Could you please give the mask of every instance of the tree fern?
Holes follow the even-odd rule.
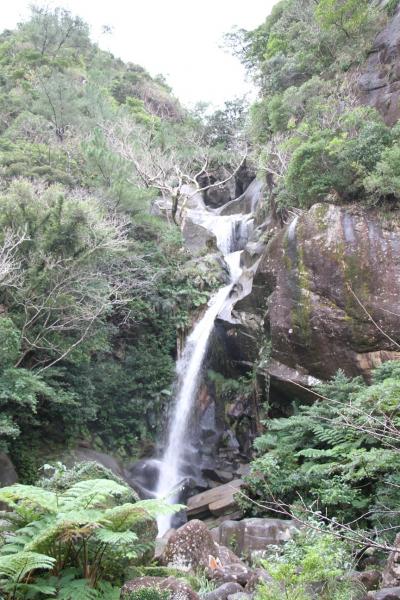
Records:
[[[52,492],[39,487],[17,484],[6,487],[0,488],[0,501],[1,501],[15,508],[19,502],[25,502],[34,509],[38,509],[42,512],[57,512],[57,496]]]
[[[134,503],[125,501],[133,496],[127,486],[113,480],[94,479],[76,482],[69,488],[57,494],[49,490],[32,486],[12,486],[5,488],[2,498],[15,510],[24,526],[18,528],[18,518],[15,531],[5,533],[5,543],[0,550],[0,572],[5,577],[17,576],[12,583],[27,587],[32,583],[42,587],[43,595],[47,594],[53,584],[59,591],[58,598],[81,598],[90,600],[103,597],[106,592],[96,588],[104,572],[113,573],[118,565],[119,571],[128,566],[129,562],[143,555],[153,548],[156,530],[155,517],[159,514],[169,514],[183,507],[168,505],[164,500],[147,500]],[[63,581],[61,590],[54,578],[37,581],[23,581],[27,574],[45,569],[59,572],[69,568],[74,568]],[[50,510],[44,510],[45,498],[50,501]],[[24,523],[31,514],[33,506],[35,510],[30,522]],[[33,599],[36,590],[31,586],[29,593]]]
[[[18,552],[20,553],[0,556],[0,575],[17,582],[23,579],[27,574],[37,570],[50,570],[54,567],[56,560],[53,558],[46,555],[32,552]]]
[[[132,545],[138,540],[138,536],[134,532],[130,531],[113,531],[103,528],[97,530],[95,535],[96,539],[103,543],[113,545],[118,545],[122,546],[127,545]]]
[[[102,479],[96,479],[94,480],[80,481],[64,492],[61,498],[62,507],[66,509],[79,508],[88,508],[102,505],[108,501],[117,499],[121,501],[125,500],[130,494],[129,488],[114,481]]]

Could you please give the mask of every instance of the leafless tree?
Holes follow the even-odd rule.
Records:
[[[247,154],[247,149],[243,150],[243,155],[236,166],[225,179],[203,186],[198,183],[201,175],[210,175],[210,167],[211,159],[209,150],[203,144],[200,136],[191,136],[187,141],[187,146],[195,152],[189,152],[185,155],[178,143],[162,146],[156,140],[154,131],[141,128],[126,119],[116,123],[107,123],[102,126],[103,133],[111,149],[133,166],[135,176],[144,187],[154,189],[161,194],[164,208],[170,204],[173,221],[178,225],[177,216],[180,206],[180,216],[190,198],[211,188],[222,186],[233,178],[245,161]],[[196,163],[200,165],[197,172],[193,172],[193,167]]]
[[[0,286],[15,286],[21,278],[21,263],[18,257],[18,252],[19,246],[28,239],[26,232],[17,231],[15,232],[11,229],[7,229],[4,234],[3,241],[0,246]]]

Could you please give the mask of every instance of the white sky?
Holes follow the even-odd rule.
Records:
[[[34,4],[50,6],[63,6],[84,19],[91,26],[92,36],[101,48],[110,50],[114,55],[143,66],[153,75],[162,73],[173,88],[174,92],[183,103],[189,106],[200,100],[219,106],[227,99],[243,95],[252,89],[250,83],[245,81],[245,73],[239,61],[220,48],[223,35],[235,26],[251,29],[262,23],[277,0],[156,0],[38,0]],[[0,30],[12,28],[29,14],[30,0],[0,0]],[[101,34],[103,24],[113,27],[112,36]]]

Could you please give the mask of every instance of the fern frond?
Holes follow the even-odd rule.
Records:
[[[46,516],[40,519],[31,523],[11,534],[7,536],[7,544],[0,549],[0,554],[8,554],[18,552],[25,550],[37,550],[37,548],[28,548],[36,538],[40,537],[52,525],[54,517]]]
[[[134,544],[138,540],[138,536],[134,532],[130,531],[113,531],[105,528],[101,528],[96,531],[96,537],[100,542],[112,545],[120,544],[121,545],[127,545]]]
[[[32,598],[34,593],[34,597],[37,598],[37,594],[40,594],[39,598],[46,597],[54,597],[57,591],[55,587],[44,583],[10,583],[3,585],[5,591],[9,591],[11,593],[19,592],[18,597],[27,598]]]
[[[55,559],[46,555],[32,552],[20,552],[20,553],[2,556],[0,558],[0,574],[1,574],[13,580],[21,580],[29,573],[36,570],[51,570],[53,567],[56,561]]]
[[[137,502],[134,506],[143,509],[147,512],[149,516],[155,517],[163,515],[168,515],[176,513],[186,508],[186,506],[181,504],[168,504],[165,500],[161,499],[149,499]]]
[[[57,510],[57,497],[53,492],[34,486],[15,484],[14,485],[6,487],[0,489],[0,500],[10,506],[16,506],[18,502],[23,501],[27,502],[32,505],[38,507],[48,513],[48,512],[55,513]]]
[[[97,591],[89,586],[87,579],[76,579],[71,581],[60,581],[60,587],[59,591],[57,595],[58,600],[97,600],[101,597]]]
[[[61,506],[62,510],[69,510],[93,507],[101,505],[107,500],[116,499],[120,500],[130,496],[130,491],[128,487],[111,480],[100,479],[89,480],[81,481],[75,484],[64,493],[61,498]]]

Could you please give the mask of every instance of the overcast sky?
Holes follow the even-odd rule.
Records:
[[[124,59],[142,65],[153,75],[163,73],[179,99],[188,106],[201,100],[218,106],[228,99],[245,94],[251,87],[245,80],[245,73],[239,61],[220,48],[224,32],[228,32],[235,26],[251,29],[262,23],[277,0],[83,0],[38,1],[34,4],[50,6],[63,6],[82,17],[90,25],[93,39],[103,48]],[[30,0],[0,0],[0,29],[12,28],[29,14]],[[112,35],[101,34],[103,25],[112,26]]]

